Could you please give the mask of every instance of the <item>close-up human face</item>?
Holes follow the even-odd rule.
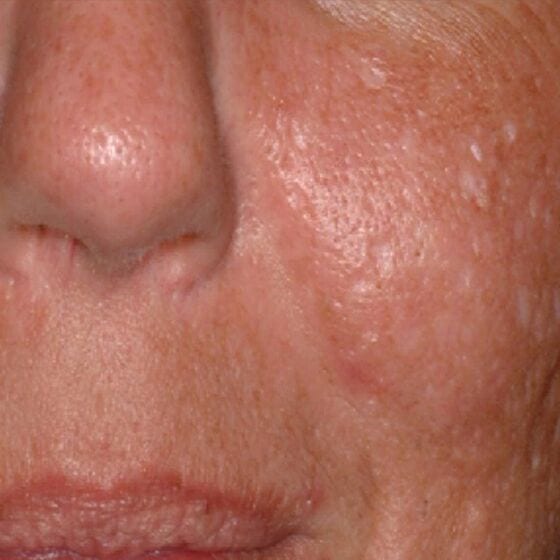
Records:
[[[560,555],[560,6],[557,0],[0,0],[0,560],[557,560]]]

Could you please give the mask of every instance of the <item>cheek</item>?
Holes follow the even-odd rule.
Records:
[[[292,115],[287,126],[293,155],[275,156],[286,214],[282,238],[291,240],[282,244],[285,258],[292,259],[296,242],[309,249],[300,285],[306,286],[316,324],[332,369],[355,398],[380,401],[417,415],[436,429],[502,414],[499,408],[530,406],[557,358],[558,324],[558,264],[553,257],[558,237],[549,218],[560,213],[552,184],[542,179],[543,171],[531,149],[545,153],[547,142],[538,145],[526,129],[524,145],[513,145],[511,124],[500,122],[477,123],[476,110],[460,98],[454,102],[473,118],[458,135],[447,121],[424,123],[408,99],[377,97],[378,109],[370,93],[350,101],[341,90],[338,107],[331,97],[331,111],[342,118],[331,122],[309,119],[321,100],[310,100],[304,113]],[[409,113],[397,116],[392,103]],[[293,269],[305,259],[296,257]]]
[[[505,413],[514,416],[522,407],[531,406],[549,371],[555,367],[559,337],[558,290],[554,289],[558,266],[553,273],[540,249],[543,237],[517,241],[510,231],[517,225],[514,219],[501,223],[495,214],[487,219],[462,208],[454,209],[441,200],[442,210],[401,204],[388,211],[382,202],[373,208],[367,204],[353,215],[367,225],[353,228],[347,213],[335,194],[330,205],[325,201],[330,195],[323,192],[315,221],[301,223],[301,217],[313,213],[302,208],[286,221],[290,229],[282,228],[278,245],[294,276],[299,275],[298,283],[327,365],[352,400],[383,403],[412,415],[437,430],[488,419],[488,415],[502,414],[499,409],[509,403],[514,407]],[[399,190],[398,178],[393,177],[391,187]],[[357,199],[368,198],[358,188]],[[298,244],[306,249],[293,250]]]
[[[306,287],[318,333],[322,333],[323,353],[330,358],[330,367],[355,398],[381,401],[416,414],[438,429],[494,414],[505,403],[527,406],[536,395],[530,393],[530,384],[540,384],[555,364],[559,335],[557,306],[558,292],[554,287],[560,270],[551,257],[557,236],[529,215],[524,184],[515,185],[518,190],[505,202],[489,202],[486,209],[460,191],[460,175],[447,174],[401,152],[397,164],[389,152],[398,153],[400,146],[394,138],[389,140],[387,151],[376,149],[372,169],[359,175],[345,169],[341,163],[327,173],[333,157],[310,150],[308,161],[295,163],[302,168],[316,170],[316,177],[283,181],[291,231],[284,230],[283,239],[291,239],[289,245],[282,243],[284,257],[291,261],[296,242],[308,248],[307,262],[301,271],[300,285]],[[491,170],[481,170],[479,175],[491,185]],[[351,152],[364,145],[348,142],[347,149]],[[304,259],[299,257],[292,261],[294,271]],[[489,189],[499,189],[505,186],[496,181]],[[537,203],[546,208],[545,196]],[[523,236],[515,235],[520,228],[525,232]]]
[[[270,95],[259,99],[231,84],[230,95],[242,106],[230,129],[237,132],[239,166],[252,171],[240,183],[255,186],[244,193],[266,222],[274,244],[295,285],[328,371],[348,397],[360,401],[381,402],[414,415],[436,430],[498,415],[505,403],[529,403],[532,379],[540,379],[556,358],[552,348],[559,337],[554,280],[560,271],[551,255],[558,240],[551,225],[560,208],[550,185],[560,174],[557,164],[548,158],[544,175],[542,160],[552,141],[545,108],[524,115],[529,100],[513,80],[505,80],[502,90],[490,94],[475,85],[461,61],[443,63],[417,52],[415,61],[388,44],[344,42],[322,29],[305,34],[314,24],[303,17],[287,26],[295,35],[277,33],[277,43],[253,59],[267,61],[266,65],[244,60],[245,79],[236,83],[252,83],[256,78]]]

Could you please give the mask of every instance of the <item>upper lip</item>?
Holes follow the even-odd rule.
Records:
[[[98,487],[81,487],[65,482],[41,481],[0,496],[0,558],[28,557],[77,556],[99,558],[131,558],[175,550],[204,552],[208,553],[246,551],[272,547],[295,532],[298,522],[311,502],[307,498],[294,504],[270,489],[257,493],[227,494],[215,489],[174,484],[164,480],[137,481],[117,489],[105,490]]]

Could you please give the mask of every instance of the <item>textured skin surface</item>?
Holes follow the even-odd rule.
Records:
[[[241,502],[279,510],[300,548],[263,550],[253,557],[348,560],[469,559],[486,560],[548,560],[558,553],[560,513],[560,294],[559,5],[553,0],[470,1],[324,0],[93,1],[5,0],[0,5],[0,73],[2,116],[0,140],[0,549],[14,545],[9,495],[23,485],[71,485],[111,491],[135,480],[166,480],[180,486],[235,492]],[[37,537],[39,522],[25,507],[17,509],[21,546]],[[76,515],[58,533],[75,542],[82,529]]]

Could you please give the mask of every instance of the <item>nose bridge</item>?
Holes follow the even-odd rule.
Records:
[[[41,1],[22,3],[18,17],[17,33],[4,104],[4,119],[0,137],[0,176],[4,212],[9,214],[7,221],[22,225],[50,227],[78,239],[93,251],[114,255],[141,250],[161,241],[183,235],[212,235],[220,225],[216,220],[226,199],[218,139],[204,60],[197,3],[172,0],[132,1],[59,0],[50,2]]]

